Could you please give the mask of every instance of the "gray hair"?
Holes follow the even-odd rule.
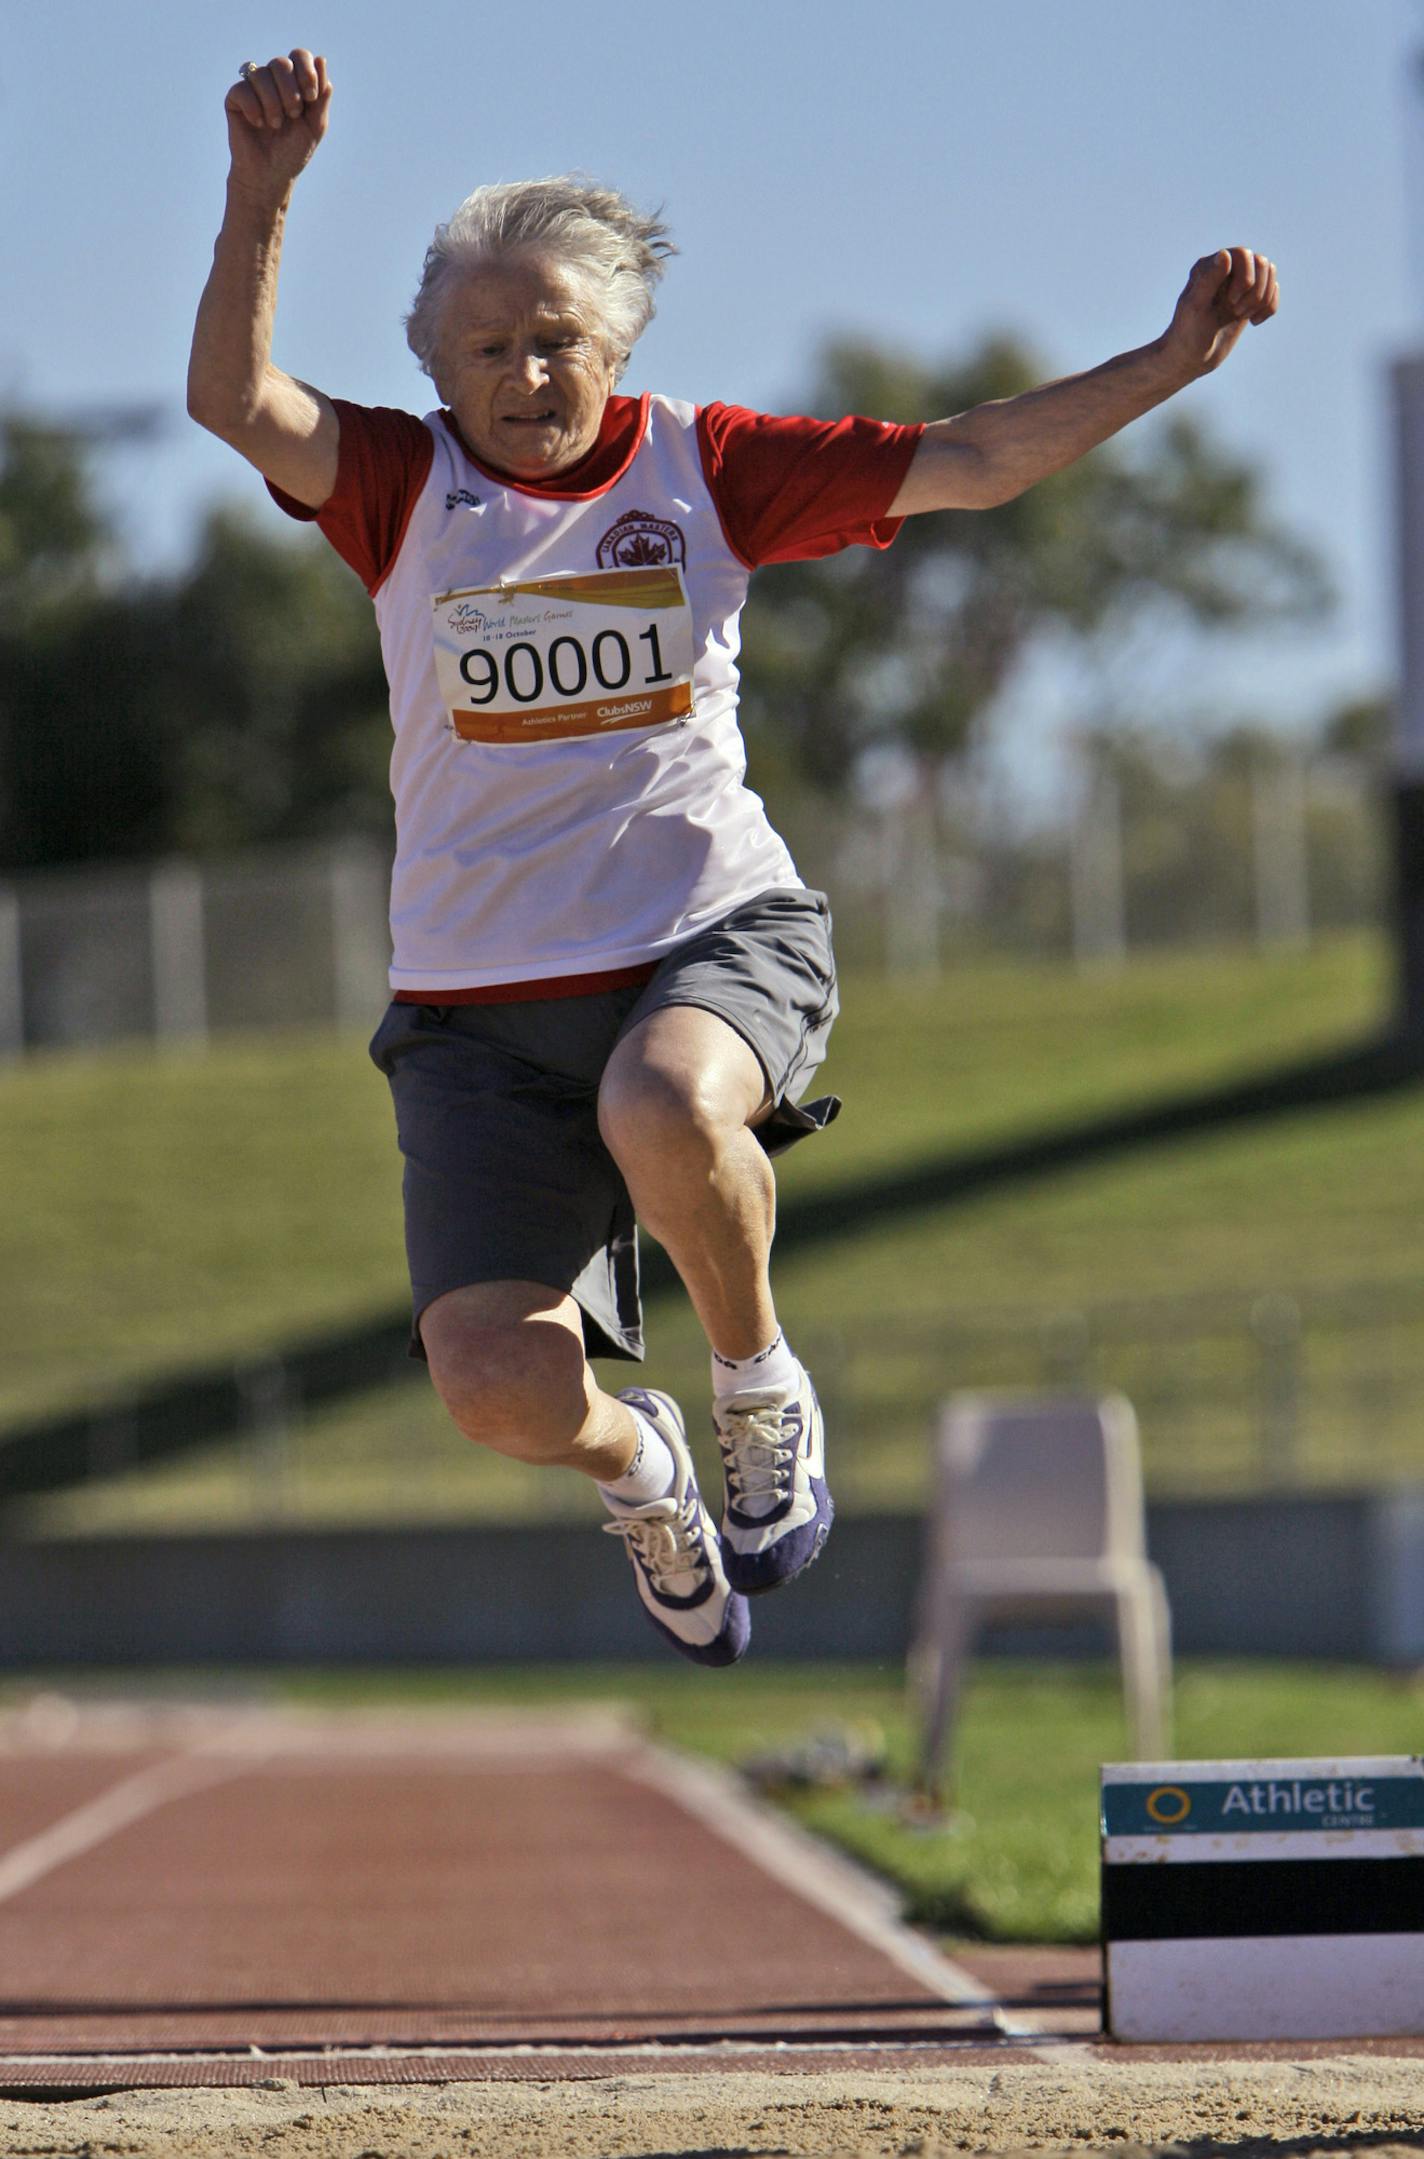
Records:
[[[406,321],[407,340],[423,371],[434,378],[439,361],[444,307],[452,286],[487,263],[525,251],[545,253],[592,285],[599,328],[620,377],[635,343],[654,313],[653,291],[674,248],[663,222],[639,213],[621,194],[574,176],[558,176],[532,181],[490,184],[475,190],[437,230],[425,258],[420,285]]]

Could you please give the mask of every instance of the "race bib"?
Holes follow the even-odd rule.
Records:
[[[659,726],[692,716],[693,625],[680,567],[668,565],[571,574],[444,593],[433,598],[435,653],[439,685],[452,730],[462,740],[494,744],[537,742]]]

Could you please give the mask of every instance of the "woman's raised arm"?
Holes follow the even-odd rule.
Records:
[[[225,214],[195,324],[188,379],[188,411],[197,422],[229,443],[281,489],[314,508],[326,501],[336,483],[339,423],[328,398],[273,366],[270,355],[283,231],[293,186],[325,134],[332,91],[324,60],[300,47],[260,68],[248,62],[225,98],[230,154]]]
[[[897,516],[951,508],[983,509],[1001,504],[1062,469],[1226,360],[1248,324],[1259,326],[1270,320],[1278,307],[1279,287],[1274,261],[1255,251],[1238,246],[1201,258],[1193,268],[1166,332],[1151,344],[1110,360],[1099,367],[928,425],[891,510]]]

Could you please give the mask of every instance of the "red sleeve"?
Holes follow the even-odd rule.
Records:
[[[368,408],[342,400],[333,400],[340,427],[337,480],[332,494],[317,511],[301,503],[268,481],[269,492],[288,516],[313,522],[374,595],[399,551],[413,507],[430,471],[435,445],[428,429],[418,417],[390,408]]]
[[[854,544],[888,547],[903,521],[886,515],[908,470],[924,428],[853,417],[832,421],[763,415],[735,406],[715,403],[698,410],[698,426],[704,472],[732,547],[749,566],[822,557]]]

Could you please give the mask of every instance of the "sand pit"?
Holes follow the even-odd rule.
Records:
[[[823,2159],[933,2159],[968,2152],[1192,2149],[1194,2159],[1276,2143],[1302,2159],[1316,2148],[1338,2154],[1343,2140],[1368,2146],[1373,2159],[1418,2153],[1424,2141],[1424,2061],[1365,2056],[1263,2063],[1136,2064],[1097,2056],[1058,2066],[1039,2060],[923,2075],[909,2069],[851,2077],[819,2072],[786,2076],[661,2073],[581,2082],[449,2084],[398,2089],[343,2086],[230,2090],[146,2091],[57,2102],[0,2101],[0,2150],[7,2158],[92,2159],[111,2152],[133,2159],[518,2159],[749,2159],[794,2154]]]

